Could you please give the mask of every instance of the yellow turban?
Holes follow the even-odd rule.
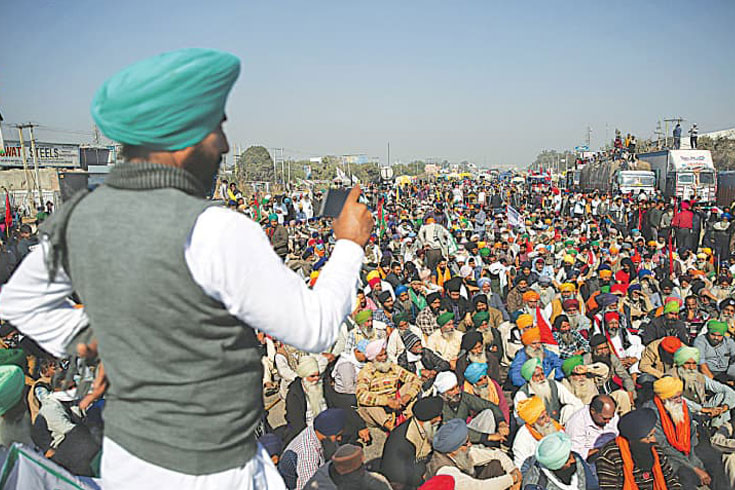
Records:
[[[375,277],[380,278],[379,273],[377,270],[372,270],[366,275],[366,279],[368,282]]]
[[[654,392],[660,399],[665,400],[675,396],[683,391],[683,383],[680,379],[669,376],[664,376],[653,383]]]
[[[526,423],[530,425],[534,424],[545,410],[545,404],[539,396],[533,396],[533,397],[521,400],[517,405],[517,410],[519,415]]]
[[[533,317],[529,314],[523,314],[518,317],[516,321],[516,326],[517,324],[518,328],[522,330],[532,325],[533,323]]]
[[[603,279],[611,278],[612,276],[612,271],[608,269],[604,269],[599,271],[599,277]]]
[[[564,283],[559,286],[560,292],[574,292],[576,288],[575,288],[574,284],[570,283]]]
[[[531,290],[529,290],[522,295],[522,300],[525,302],[534,300],[538,300],[540,299],[540,295],[535,291]]]
[[[536,327],[527,329],[522,333],[521,337],[522,343],[526,346],[535,341],[540,341],[541,339],[540,331],[538,327]]]

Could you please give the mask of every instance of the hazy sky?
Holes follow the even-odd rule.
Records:
[[[33,0],[2,3],[2,43],[0,47],[0,110],[7,123],[31,121],[53,128],[90,133],[89,105],[94,92],[103,80],[134,60],[181,47],[210,47],[231,51],[242,59],[242,73],[229,99],[227,131],[232,144],[283,147],[287,156],[302,158],[324,154],[365,153],[386,160],[386,145],[390,140],[392,161],[432,157],[479,162],[528,164],[541,149],[565,149],[584,142],[587,124],[592,127],[592,145],[598,147],[616,128],[645,137],[651,136],[659,118],[678,116],[697,123],[702,132],[735,126],[735,1],[708,1],[466,1],[237,1],[127,0],[123,2]],[[42,139],[56,141],[90,140],[88,135],[65,132],[41,132]]]

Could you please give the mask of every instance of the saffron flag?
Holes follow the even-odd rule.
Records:
[[[10,203],[9,196],[6,191],[5,208],[5,230],[7,235],[9,236],[10,231],[13,221]]]
[[[379,237],[382,238],[386,228],[386,223],[384,214],[383,209],[383,199],[381,198],[378,203],[377,211],[377,215],[379,227]]]

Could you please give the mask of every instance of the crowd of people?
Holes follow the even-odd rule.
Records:
[[[107,488],[472,489],[625,489],[732,488],[735,481],[735,295],[732,288],[735,259],[730,210],[642,194],[617,196],[525,187],[498,180],[419,180],[402,186],[374,183],[351,190],[336,220],[318,215],[324,195],[310,188],[278,195],[243,196],[235,183],[220,182],[214,195],[225,207],[202,199],[229,147],[223,131],[225,100],[241,69],[236,56],[215,50],[183,49],[140,61],[108,80],[95,96],[91,113],[105,136],[122,143],[126,158],[95,192],[77,194],[43,223],[39,240],[27,223],[8,230],[8,270],[0,292],[0,446],[32,448],[49,460],[40,465],[47,471],[63,468],[74,476],[101,477]],[[162,116],[147,125],[141,111]]]

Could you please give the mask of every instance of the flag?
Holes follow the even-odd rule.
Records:
[[[522,225],[519,212],[509,205],[507,205],[507,209],[508,223],[512,228],[519,227]]]
[[[379,227],[379,237],[382,238],[386,227],[386,223],[384,214],[383,209],[383,201],[382,197],[379,201],[377,209],[377,215]]]
[[[668,254],[669,258],[669,263],[670,275],[674,275],[674,264],[673,249],[672,238],[674,231],[673,226],[669,231],[669,250]],[[673,222],[677,214],[678,201],[675,197],[674,208],[674,216],[671,222]]]
[[[6,191],[5,208],[5,230],[7,235],[9,236],[10,231],[13,221],[10,203],[9,196]]]

